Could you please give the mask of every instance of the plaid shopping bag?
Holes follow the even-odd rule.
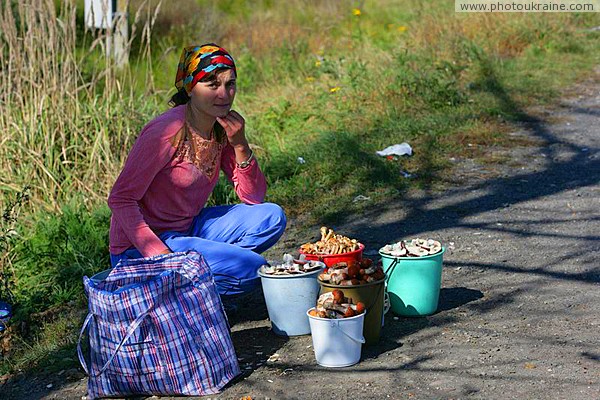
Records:
[[[211,272],[202,256],[195,252],[181,252],[146,258],[123,260],[102,280],[84,277],[84,285],[89,301],[89,312],[81,330],[78,346],[79,359],[89,376],[88,385],[88,398],[141,394],[156,395],[204,395],[217,393],[240,372],[227,321]],[[83,354],[81,340],[86,330],[89,330],[89,369]]]

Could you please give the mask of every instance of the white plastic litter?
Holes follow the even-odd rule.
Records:
[[[380,151],[375,152],[380,156],[384,156],[394,155],[399,156],[408,155],[408,156],[412,155],[412,148],[408,143],[404,142],[403,143],[390,146]]]
[[[358,195],[353,199],[353,203],[355,203],[361,201],[367,201],[371,200],[371,198],[363,195]]]

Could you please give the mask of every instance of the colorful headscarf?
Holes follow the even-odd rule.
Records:
[[[226,50],[212,43],[199,46],[192,46],[184,48],[179,61],[175,84],[178,90],[184,89],[189,96],[196,83],[209,73],[218,68],[229,68],[236,72],[235,64],[233,59]]]

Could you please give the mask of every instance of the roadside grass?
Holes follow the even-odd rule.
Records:
[[[527,145],[526,141],[505,134],[526,117],[525,107],[551,103],[565,88],[587,76],[600,61],[600,33],[588,29],[600,23],[595,15],[555,14],[453,14],[453,1],[384,1],[365,5],[358,16],[351,11],[362,3],[295,0],[289,2],[185,0],[189,13],[176,13],[164,4],[157,15],[150,6],[160,2],[132,1],[132,18],[137,33],[133,35],[131,65],[120,72],[103,59],[101,32],[83,32],[81,7],[74,9],[65,1],[54,26],[46,21],[52,12],[45,1],[37,0],[37,10],[22,8],[18,24],[5,13],[0,18],[0,50],[7,60],[24,65],[21,71],[0,67],[0,101],[4,111],[0,118],[1,207],[27,184],[32,195],[14,225],[11,245],[3,249],[1,270],[10,289],[15,312],[10,352],[3,353],[0,371],[10,372],[51,363],[51,355],[71,352],[84,301],[81,278],[107,268],[109,211],[104,201],[138,132],[153,116],[167,109],[175,67],[182,45],[211,41],[222,43],[237,59],[240,86],[235,106],[247,119],[247,134],[270,184],[267,200],[281,204],[291,217],[302,217],[303,224],[334,224],[344,216],[359,213],[365,204],[351,201],[358,195],[371,197],[371,206],[393,199],[412,187],[435,188],[442,186],[451,167],[450,157],[488,157],[482,148]],[[378,157],[374,151],[406,141],[415,149],[413,157],[394,160]],[[231,186],[222,178],[207,205],[236,202]],[[25,24],[37,33],[24,41]],[[41,65],[42,77],[31,75]],[[400,171],[411,173],[414,177],[406,180]],[[202,25],[193,14],[202,15]],[[37,57],[22,58],[21,53]]]
[[[66,303],[71,300],[80,300],[84,298],[81,289],[81,278],[106,268],[106,261],[109,257],[107,245],[110,212],[107,206],[97,208],[90,212],[77,204],[76,197],[72,203],[63,207],[59,216],[48,214],[44,216],[38,215],[36,220],[30,222],[34,234],[16,245],[13,252],[18,255],[12,261],[15,281],[12,294],[16,303],[22,305],[14,312],[16,320],[26,320],[28,315],[46,310],[52,306]]]
[[[0,374],[23,372],[35,372],[54,373],[73,368],[78,364],[76,352],[76,346],[80,327],[85,315],[85,304],[80,301],[71,301],[54,307],[43,313],[33,315],[33,321],[25,328],[31,332],[26,335],[21,331],[23,327],[11,326],[3,336],[5,339],[2,344],[4,354],[2,363],[0,365]]]
[[[72,350],[86,307],[81,278],[108,268],[108,231],[110,212],[106,205],[89,211],[81,200],[74,197],[71,202],[63,207],[60,214],[40,213],[21,217],[20,225],[27,228],[21,231],[25,236],[15,242],[10,249],[10,262],[3,263],[3,268],[10,270],[6,299],[14,305],[11,326],[7,333],[2,333],[8,343],[3,343],[0,373],[14,372],[22,369],[55,364],[59,367],[77,362],[73,354],[66,356],[65,346]],[[61,354],[61,358],[56,360],[48,356],[49,353]]]

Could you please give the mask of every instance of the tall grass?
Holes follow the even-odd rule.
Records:
[[[12,240],[0,256],[3,271],[8,271],[18,320],[31,322],[31,316],[43,313],[45,322],[66,304],[82,306],[81,276],[106,268],[109,213],[104,201],[141,126],[166,109],[181,46],[212,41],[222,44],[237,58],[239,90],[235,106],[247,119],[247,134],[269,182],[269,200],[281,203],[290,215],[306,214],[319,223],[361,209],[351,201],[358,194],[368,195],[376,202],[398,195],[409,185],[430,187],[444,180],[451,155],[465,153],[466,142],[498,146],[510,144],[504,123],[519,119],[526,105],[548,101],[600,63],[600,33],[588,29],[600,24],[597,15],[557,14],[454,14],[452,1],[382,0],[377,2],[300,0],[281,2],[266,0],[177,0],[177,8],[158,0],[131,0],[130,64],[121,70],[104,57],[105,31],[83,29],[83,1],[4,1],[0,7],[0,191],[0,205],[4,210],[25,186],[30,186],[30,199],[16,221],[11,219]],[[9,370],[40,361],[46,349],[54,349],[47,325],[38,323],[28,332],[19,332],[27,343],[37,342],[18,363],[13,354],[1,369]],[[416,152],[410,160],[390,161],[375,156],[375,150],[406,140]],[[236,201],[230,187],[221,180],[208,204]],[[58,338],[62,344],[72,343],[75,334],[63,320]],[[398,173],[403,168],[418,176],[408,181]]]
[[[4,2],[0,15],[0,50],[3,56],[0,71],[0,101],[3,111],[0,121],[0,129],[3,133],[0,149],[0,187],[5,191],[18,191],[26,183],[31,185],[33,204],[36,208],[56,210],[75,193],[84,193],[84,200],[96,203],[104,198],[111,182],[139,127],[153,111],[154,103],[141,101],[146,92],[134,93],[130,71],[119,71],[111,61],[102,57],[105,39],[104,34],[96,35],[89,31],[79,35],[77,7],[74,1],[61,2],[59,8],[52,0],[31,0]],[[150,27],[146,24],[142,31],[145,44],[141,51],[142,58],[150,54]],[[89,47],[82,47],[80,43],[89,43]],[[149,68],[147,76],[151,77],[153,72]]]
[[[247,115],[250,137],[261,153],[265,168],[272,170],[270,177],[275,183],[303,173],[289,161],[309,152],[313,146],[303,146],[336,129],[369,132],[378,119],[402,125],[404,117],[460,104],[481,94],[469,92],[467,85],[478,79],[483,59],[488,59],[517,99],[548,96],[561,81],[541,76],[547,70],[573,78],[578,70],[561,68],[565,63],[590,62],[583,54],[591,49],[592,33],[583,32],[583,27],[593,24],[593,17],[567,14],[549,15],[526,14],[456,15],[451,12],[451,2],[383,1],[374,3],[306,0],[292,0],[285,5],[270,1],[181,1],[180,7],[190,12],[177,13],[157,0],[135,1],[131,3],[132,53],[130,67],[118,71],[103,55],[104,33],[82,29],[82,2],[66,1],[57,6],[52,0],[5,1],[0,17],[0,48],[3,56],[0,71],[0,102],[4,111],[0,117],[1,142],[0,151],[0,188],[6,193],[19,191],[26,183],[32,186],[32,205],[37,209],[56,210],[75,193],[81,193],[88,206],[103,202],[140,127],[154,115],[165,109],[181,45],[214,40],[225,44],[238,59],[240,84],[237,106]],[[400,138],[383,134],[363,138],[368,151]],[[551,60],[542,68],[523,68],[522,61]],[[361,16],[353,16],[351,7],[362,7]],[[566,55],[571,59],[556,63],[552,58]],[[221,200],[232,194],[224,190]]]

